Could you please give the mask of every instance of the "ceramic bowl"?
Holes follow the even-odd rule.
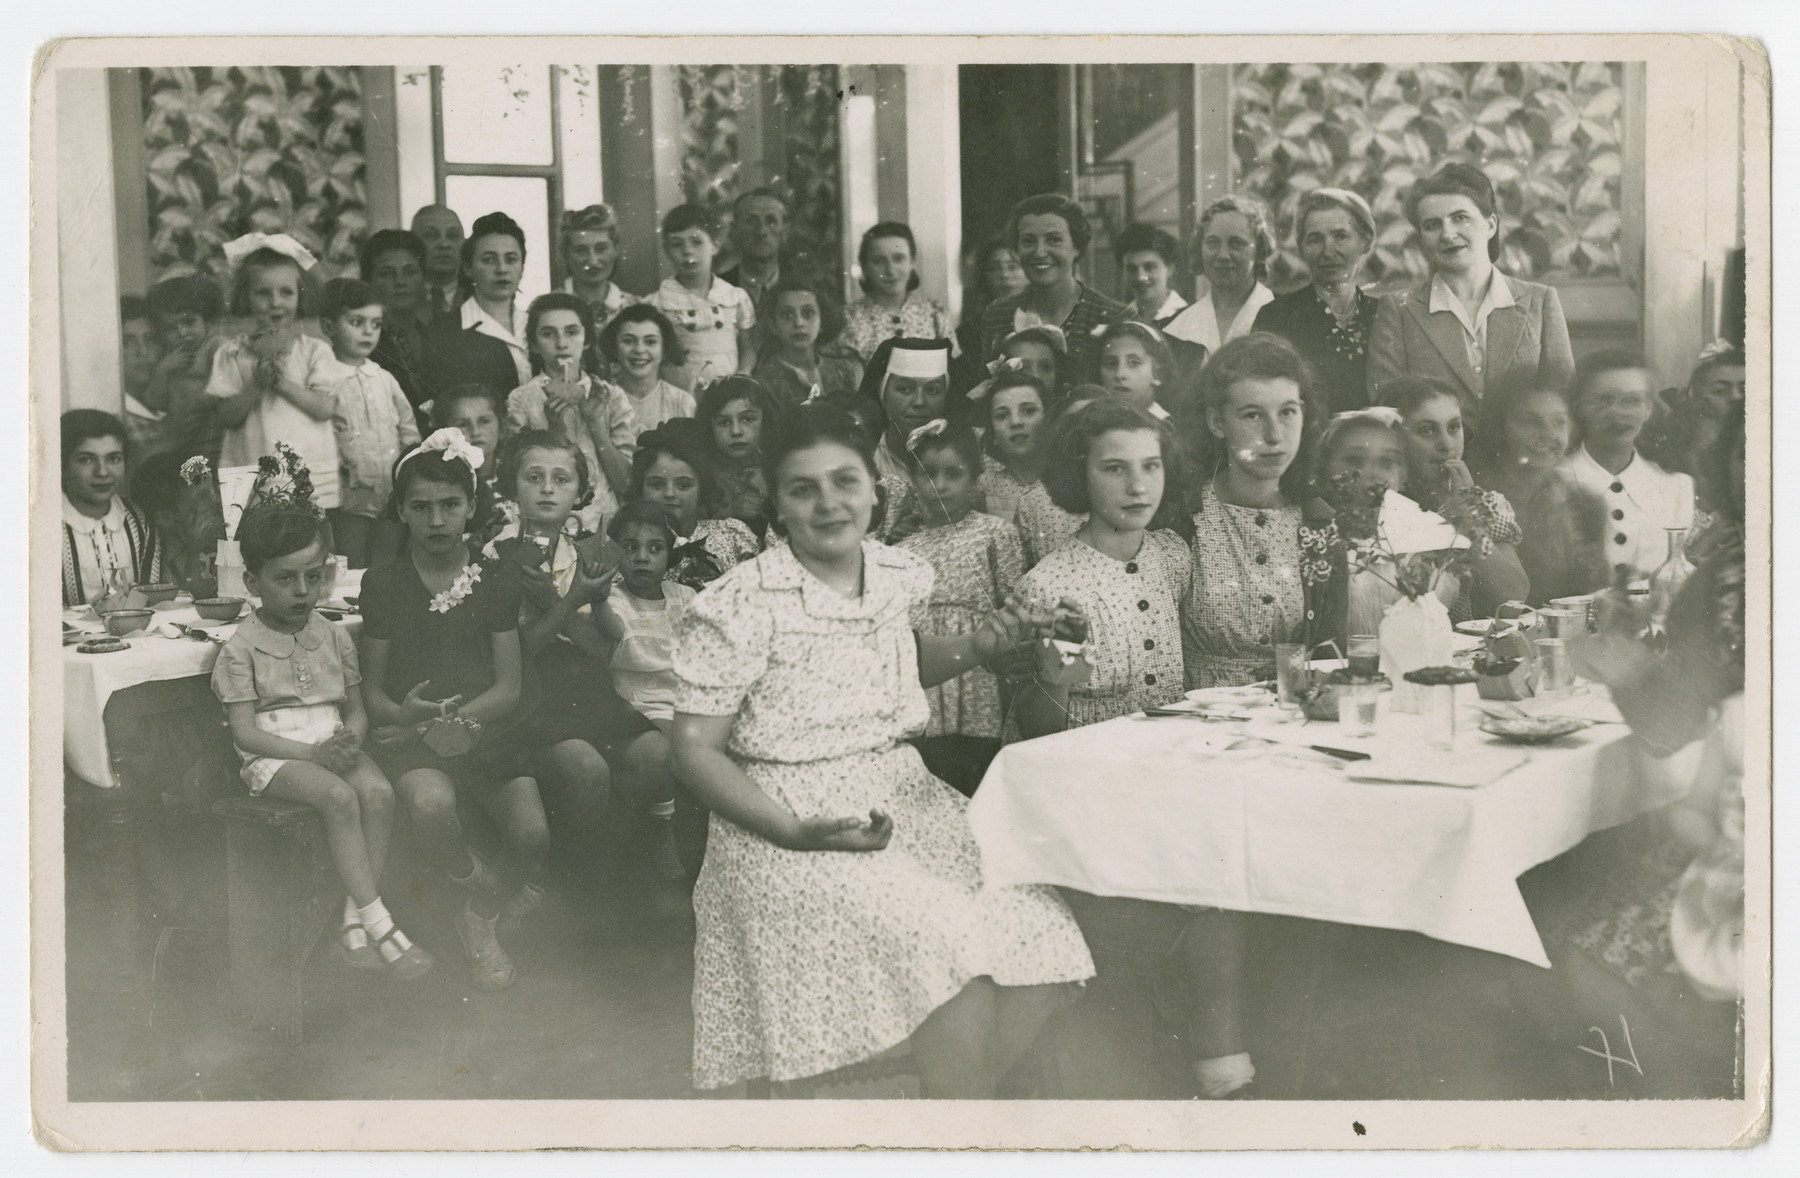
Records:
[[[243,609],[245,599],[238,597],[218,597],[198,600],[194,602],[194,607],[201,618],[215,622],[229,622],[237,620]]]
[[[153,615],[153,611],[146,609],[140,610],[122,610],[110,612],[105,615],[105,624],[107,632],[112,636],[120,637],[141,631],[148,625]]]
[[[146,604],[153,605],[173,599],[179,591],[180,586],[174,583],[139,584],[133,588],[144,597]]]

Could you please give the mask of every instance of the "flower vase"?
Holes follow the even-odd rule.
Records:
[[[1407,672],[1430,666],[1441,666],[1450,663],[1452,648],[1452,629],[1446,607],[1435,594],[1427,593],[1418,598],[1402,598],[1385,609],[1378,631],[1381,670],[1393,686],[1392,711],[1417,714],[1422,710],[1422,688],[1403,679]]]
[[[246,594],[243,578],[244,570],[238,540],[221,540],[217,542],[216,567],[217,596],[244,598]]]

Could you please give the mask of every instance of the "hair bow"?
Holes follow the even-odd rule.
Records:
[[[271,235],[253,231],[224,244],[222,250],[229,267],[234,271],[243,259],[259,249],[268,249],[289,257],[304,271],[312,269],[317,263],[317,258],[294,238],[286,233]]]
[[[1056,351],[1067,354],[1068,350],[1067,336],[1061,327],[1042,320],[1036,313],[1022,310],[1015,311],[1014,330],[1002,343],[1003,347],[1024,332],[1033,331],[1043,333]]]
[[[806,404],[813,404],[822,400],[823,396],[822,385],[815,381],[810,387],[803,403]]]
[[[1025,363],[1022,357],[998,357],[985,365],[991,377],[997,377],[1006,372],[1018,372],[1024,369]]]
[[[442,452],[448,457],[462,462],[473,472],[480,469],[484,460],[482,452],[476,447],[469,443],[460,429],[453,427],[445,427],[435,431],[416,447],[405,455],[396,466],[400,466],[424,453],[436,451]]]
[[[915,429],[909,434],[906,443],[907,452],[914,452],[925,438],[943,435],[949,426],[947,420],[940,418],[934,419]]]
[[[1725,338],[1717,338],[1704,345],[1699,351],[1696,360],[1697,365],[1721,355],[1739,350],[1737,345]]]
[[[1339,426],[1356,422],[1372,422],[1388,427],[1399,427],[1404,425],[1404,418],[1400,411],[1390,406],[1373,406],[1339,413],[1331,417],[1331,424]]]

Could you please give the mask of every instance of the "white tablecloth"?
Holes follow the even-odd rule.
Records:
[[[73,646],[64,647],[63,737],[65,766],[84,781],[107,789],[119,785],[113,770],[104,719],[106,704],[114,692],[145,683],[210,675],[217,658],[218,644],[185,638],[169,639],[145,631],[125,637],[131,649],[107,654],[79,654]],[[157,610],[151,623],[176,622],[200,627],[223,639],[235,631],[235,625],[213,623],[200,619],[190,605],[172,603]],[[340,580],[338,592],[355,594],[361,573],[353,572],[349,580]],[[340,624],[350,627],[353,636],[360,634],[361,616],[348,614]],[[90,619],[84,624],[98,630],[99,623]]]
[[[988,771],[968,810],[989,885],[1054,884],[1093,893],[1409,930],[1547,966],[1549,961],[1515,882],[1521,873],[1577,845],[1586,836],[1681,797],[1692,777],[1694,753],[1653,764],[1621,724],[1597,725],[1552,746],[1520,749],[1526,762],[1480,788],[1356,782],[1339,767],[1279,755],[1219,751],[1233,725],[1189,719],[1128,717],[1006,747]],[[1377,746],[1405,747],[1424,736],[1420,717],[1384,714]],[[1286,726],[1313,744],[1345,746],[1335,723]],[[1458,748],[1474,753],[1500,744],[1476,729],[1471,698]]]

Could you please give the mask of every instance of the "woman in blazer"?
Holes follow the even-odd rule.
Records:
[[[1485,174],[1468,164],[1450,163],[1412,188],[1407,209],[1434,272],[1428,279],[1381,300],[1370,341],[1368,384],[1371,402],[1385,382],[1403,375],[1436,378],[1456,387],[1467,420],[1476,420],[1485,392],[1515,382],[1568,388],[1575,370],[1567,327],[1555,288],[1503,275],[1493,265],[1499,254],[1495,190]]]

